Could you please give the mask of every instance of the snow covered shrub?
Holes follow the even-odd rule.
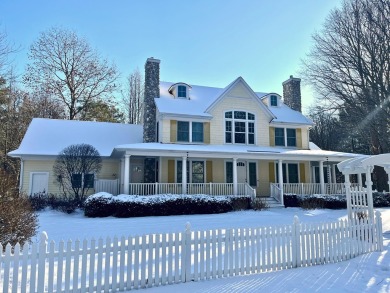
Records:
[[[325,208],[325,203],[323,198],[319,198],[314,196],[308,196],[304,197],[301,197],[299,201],[299,204],[301,208],[306,209],[321,209]]]
[[[100,193],[95,194],[88,197],[84,203],[84,212],[85,216],[90,217],[105,217],[113,215],[114,210],[113,197],[112,195],[104,192],[100,192]]]
[[[287,193],[283,195],[284,197],[284,204],[286,208],[289,207],[299,207],[299,203],[298,196],[295,194],[287,194]]]
[[[235,211],[242,210],[246,210],[251,208],[251,197],[249,196],[233,196],[231,197],[230,197],[233,210]]]
[[[374,207],[390,207],[390,193],[374,192],[373,195],[373,203]]]
[[[0,241],[4,246],[9,242],[13,247],[18,242],[22,244],[30,240],[36,233],[38,226],[38,220],[37,216],[32,208],[28,198],[20,193],[15,193],[4,195],[0,194]]]
[[[269,208],[269,207],[266,201],[260,197],[257,197],[251,201],[250,205],[252,209],[257,211],[260,210],[264,210]]]
[[[38,192],[40,193],[36,193],[29,196],[29,200],[32,208],[33,208],[34,211],[38,211],[42,210],[48,206],[49,205],[48,194],[44,192]]]

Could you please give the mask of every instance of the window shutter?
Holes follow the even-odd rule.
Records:
[[[302,149],[302,133],[300,128],[299,128],[297,129],[296,130],[296,140],[297,148]]]
[[[276,183],[275,176],[275,166],[274,162],[269,162],[269,182],[272,183]]]
[[[271,127],[270,126],[269,130],[270,146],[275,146],[275,128]]]
[[[300,179],[300,183],[306,183],[305,168],[305,164],[303,163],[299,163]]]
[[[206,176],[207,176],[206,180],[207,182],[205,183],[213,182],[213,176],[212,171],[213,173],[212,165],[212,161],[206,161],[206,174],[207,172]]]
[[[177,121],[175,120],[171,120],[170,123],[170,142],[176,142],[177,140]]]
[[[175,161],[173,160],[168,160],[168,183],[175,183]]]
[[[210,144],[210,122],[205,122],[204,125],[204,143],[206,144]]]

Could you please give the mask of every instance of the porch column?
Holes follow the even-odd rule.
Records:
[[[336,164],[332,164],[332,181],[333,183],[337,183],[336,174]]]
[[[238,191],[238,187],[237,170],[237,158],[233,158],[233,195],[237,195]]]
[[[366,170],[366,184],[367,194],[368,214],[369,218],[373,220],[374,219],[373,204],[372,186],[371,173],[373,171],[373,167],[368,166]]]
[[[386,167],[384,168],[386,172],[388,177],[388,182],[387,180],[389,187],[389,193],[390,191],[390,167]]]
[[[123,161],[126,161],[122,158],[121,157],[120,164],[121,171],[120,174],[120,193],[124,193],[124,177],[125,179],[124,175],[125,165],[124,167],[125,162]]]
[[[321,194],[325,194],[325,187],[324,176],[323,165],[324,161],[319,161],[319,174],[320,180]]]
[[[186,194],[187,188],[187,158],[188,157],[184,156],[182,158],[182,194]]]
[[[281,196],[280,201],[281,199],[281,204],[284,205],[284,191],[283,186],[284,182],[283,181],[283,165],[282,167],[283,162],[282,160],[278,160],[278,179],[279,185]]]
[[[126,154],[125,153],[124,168],[124,184],[123,191],[124,189],[124,194],[129,194],[129,186],[130,180],[129,182],[130,168],[130,155]]]
[[[363,186],[362,179],[362,173],[358,173],[357,175],[357,179],[360,190]]]

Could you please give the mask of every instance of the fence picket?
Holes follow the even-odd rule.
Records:
[[[163,233],[165,234],[162,234],[162,245],[161,243],[162,248],[161,252],[162,252],[161,273],[161,284],[164,285],[166,284],[167,280],[167,234]],[[169,258],[169,255],[168,256]]]
[[[95,281],[94,283],[95,267],[95,262],[96,246],[95,248],[96,241],[93,237],[91,240],[90,256],[89,263],[89,280],[88,284],[89,292],[93,292],[94,291]]]
[[[129,244],[126,245],[126,239],[123,235],[120,239],[120,251],[119,278],[119,291],[124,291],[125,285],[125,268],[126,262],[125,264],[126,258],[126,247],[128,248],[129,246]],[[127,253],[129,254],[131,253],[131,249],[127,249]],[[128,265],[127,268],[128,270],[130,265]]]
[[[110,272],[111,264],[110,266],[111,247],[111,238],[107,236],[106,241],[105,251],[104,268],[104,291],[107,292],[108,292],[109,288]]]
[[[113,240],[112,253],[112,260],[113,258],[112,265],[112,278],[111,285],[112,291],[116,291],[117,287],[117,283],[118,279],[117,280],[118,272],[118,253],[119,255],[118,243],[119,239],[115,236]]]
[[[23,249],[22,254],[23,252],[22,260],[22,266],[21,285],[21,293],[25,293],[27,289],[27,278],[28,262],[29,250],[29,246],[27,242],[23,244]],[[1,244],[0,245],[0,257],[2,254],[3,248]]]
[[[103,240],[104,239],[100,238],[98,240],[98,248],[97,253],[98,257],[97,268],[96,288],[97,287],[96,291],[99,292],[103,291],[102,290],[102,276],[103,258]]]
[[[48,259],[49,266],[48,271],[48,290],[49,292],[53,292],[54,290],[54,268],[55,270],[54,263],[55,244],[54,240],[53,242],[52,240],[50,243]]]
[[[222,239],[222,231],[220,228],[218,231],[218,241],[217,239],[218,247],[218,278],[220,278],[222,277],[223,267],[222,269],[223,253],[223,243],[224,243]]]
[[[146,235],[143,235],[141,239],[142,239],[141,244],[141,263],[140,267],[141,271],[140,287],[143,288],[145,288],[146,282],[146,256],[147,252]]]
[[[81,279],[80,288],[81,292],[86,292],[86,288],[87,288],[86,284],[87,280],[87,268],[88,256],[87,252],[88,248],[88,242],[85,238],[83,241],[82,249],[81,262],[82,262],[81,269]]]
[[[79,279],[78,281],[79,271],[79,262],[80,246],[80,242],[77,238],[75,242],[73,261],[73,284],[72,288],[74,292],[75,291],[78,289]]]
[[[174,282],[177,283],[180,281],[180,241],[180,234],[182,233],[176,232],[175,235],[175,242],[174,261]]]
[[[13,259],[13,268],[12,287],[12,292],[15,293],[17,292],[18,285],[19,267],[20,248],[20,244],[18,243],[17,243],[14,248]]]
[[[130,290],[132,288],[132,284],[133,284],[135,288],[135,280],[132,275],[135,272],[134,267],[135,261],[133,262],[134,257],[133,259],[134,249],[135,251],[133,244],[133,237],[129,236],[127,240],[127,249],[128,247],[127,254],[127,265],[126,267],[127,271],[127,275],[126,286],[127,290]]]

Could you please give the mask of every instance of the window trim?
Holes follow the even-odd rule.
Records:
[[[274,127],[274,145],[280,147],[296,148],[298,147],[297,136],[297,129],[299,128],[283,127]],[[288,145],[288,138],[287,136],[288,130],[294,130],[295,132],[295,145]],[[283,129],[283,133],[284,143],[283,145],[279,144],[276,143],[277,136],[276,135],[276,129]]]
[[[204,136],[204,123],[206,122],[200,121],[193,121],[177,120],[176,131],[176,141],[180,143],[189,143],[204,144],[205,137]],[[188,123],[189,127],[188,128],[188,141],[180,140],[179,139],[179,123],[183,123],[181,122]],[[198,123],[202,124],[202,141],[194,141],[193,138],[193,123]]]
[[[224,119],[224,144],[228,144],[251,145],[256,145],[257,143],[257,134],[256,115],[255,113],[243,110],[226,110],[223,115]],[[235,137],[236,139],[235,123],[238,122],[244,122],[245,124],[245,142],[243,143],[237,143]],[[246,118],[244,119],[235,118],[234,112],[244,112]],[[226,125],[228,121],[230,122],[231,126],[231,131],[226,131]],[[227,142],[227,133],[229,132],[231,135],[231,142]],[[249,132],[249,125],[253,123],[253,132]],[[253,144],[249,143],[250,139],[250,135],[253,135]],[[226,113],[228,113],[231,112],[231,118],[226,118]],[[253,120],[248,118],[249,114],[253,115]],[[244,133],[242,132],[236,132],[239,133]]]
[[[187,165],[186,163],[187,169],[187,183],[193,183],[192,180],[193,180],[192,173],[192,163],[195,162],[202,162],[203,164],[203,171],[204,169],[203,176],[203,183],[206,183],[207,177],[207,170],[206,161],[205,159],[201,159],[196,158],[192,159],[187,159]],[[181,182],[178,182],[178,163],[179,161],[182,165],[183,160],[178,158],[176,159],[175,160],[175,182],[178,184],[182,184],[182,180]],[[200,183],[198,184],[203,184],[201,183]]]

